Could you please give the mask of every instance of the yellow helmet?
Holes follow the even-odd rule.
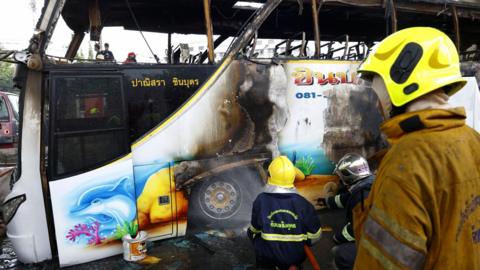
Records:
[[[268,179],[268,184],[274,185],[287,188],[292,188],[295,178],[296,173],[295,168],[291,161],[285,156],[280,156],[273,159],[268,168],[270,176]]]
[[[424,27],[414,27],[399,31],[385,38],[369,56],[359,68],[358,73],[373,73],[381,76],[385,84],[393,105],[399,107],[415,99],[428,93],[443,87],[448,95],[452,95],[459,90],[465,85],[466,80],[462,78],[460,71],[459,59],[456,47],[449,37],[444,33],[434,28]]]

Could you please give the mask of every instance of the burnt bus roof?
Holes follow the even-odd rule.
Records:
[[[477,0],[418,0],[414,2],[418,2],[434,3],[441,4],[454,4],[458,6],[471,7],[480,7],[480,2]]]
[[[385,0],[324,0],[321,5],[319,16],[320,34],[322,40],[333,40],[339,36],[348,34],[351,40],[371,42],[382,39],[385,35],[389,21],[385,14],[391,14],[391,9],[384,7]],[[464,48],[480,41],[480,3],[476,0],[395,0],[395,6],[399,29],[414,26],[432,26],[440,29],[454,37],[454,25],[451,6],[455,4],[459,20],[461,41]],[[154,1],[144,0],[128,0],[132,11],[136,17],[140,30],[165,33],[198,34],[205,34],[203,7],[203,1],[199,0]],[[284,0],[277,10],[273,12],[261,27],[259,33],[259,38],[290,38],[297,33],[305,31],[309,39],[313,39],[312,26],[311,0]],[[235,36],[242,27],[245,21],[252,15],[253,11],[232,8],[237,0],[211,0],[211,8],[214,34],[230,36]],[[101,0],[99,4],[101,19],[103,26],[120,26],[130,30],[139,30],[125,1],[111,0]],[[89,13],[88,6],[84,0],[66,0],[62,15],[68,26],[76,32],[89,32]],[[267,2],[261,0],[255,2]]]

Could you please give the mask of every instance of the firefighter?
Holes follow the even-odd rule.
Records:
[[[259,194],[253,204],[251,224],[248,230],[248,236],[253,242],[256,254],[256,262],[258,268],[270,268],[289,269],[289,267],[300,267],[306,257],[304,250],[304,244],[311,244],[320,238],[321,234],[321,228],[319,219],[312,204],[298,194],[293,184],[295,179],[296,171],[294,166],[288,158],[284,156],[279,156],[272,161],[268,169],[269,175],[268,182],[263,193]]]
[[[319,203],[324,205],[331,209],[346,208],[346,224],[341,231],[334,234],[333,239],[336,245],[333,249],[335,267],[341,270],[353,268],[356,253],[355,240],[353,229],[352,212],[354,208],[358,206],[364,209],[363,202],[368,196],[374,177],[371,172],[367,161],[361,155],[354,153],[348,153],[340,159],[334,171],[339,177],[344,186],[347,187],[348,191],[325,199],[320,199]]]
[[[358,72],[372,82],[372,87],[379,99],[380,109],[386,121],[380,127],[390,143],[390,148],[381,162],[369,197],[365,202],[366,211],[354,211],[354,228],[358,247],[354,269],[480,269],[480,157],[480,135],[465,124],[466,115],[463,107],[453,107],[448,102],[448,98],[463,87],[467,81],[461,76],[457,50],[449,37],[437,29],[425,27],[415,27],[402,30],[385,38],[361,65]]]

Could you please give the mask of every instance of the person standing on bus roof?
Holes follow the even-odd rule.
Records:
[[[264,192],[258,195],[253,204],[251,221],[251,225],[248,229],[247,233],[255,247],[257,268],[273,268],[288,269],[292,266],[298,267],[302,264],[306,257],[304,250],[304,244],[312,245],[310,244],[319,239],[321,235],[321,225],[318,217],[312,204],[298,194],[293,184],[295,179],[296,171],[294,166],[288,158],[284,156],[279,156],[272,161],[268,169],[270,176]]]
[[[372,87],[379,99],[379,106],[386,121],[380,126],[391,146],[381,162],[369,197],[365,202],[366,212],[354,212],[355,232],[358,242],[358,249],[354,269],[480,269],[480,209],[480,148],[480,135],[465,124],[466,113],[463,107],[453,107],[448,102],[449,96],[460,90],[466,83],[460,72],[458,53],[454,44],[448,36],[437,29],[426,27],[414,27],[399,31],[384,39],[359,68],[358,72],[372,82]]]
[[[110,44],[106,43],[105,42],[104,47],[106,49],[101,52],[104,56],[104,60],[110,61],[114,61],[115,59],[113,54],[109,49],[109,45]]]
[[[348,191],[331,197],[319,199],[319,203],[331,209],[345,208],[346,212],[346,223],[341,231],[335,233],[333,239],[336,245],[332,250],[334,255],[334,263],[337,269],[342,270],[352,269],[354,264],[356,253],[355,239],[353,229],[353,209],[358,207],[363,208],[363,202],[368,197],[374,178],[371,172],[367,161],[361,155],[354,153],[348,153],[341,158],[335,168],[334,173],[338,175],[344,186],[348,188]]]
[[[134,52],[130,52],[129,54],[128,52],[127,59],[123,62],[124,64],[131,63],[137,63],[136,58],[136,54]]]
[[[95,59],[99,59],[99,57],[97,56],[101,55],[103,56],[102,52],[100,50],[100,44],[96,43],[95,44],[93,47],[95,51]]]

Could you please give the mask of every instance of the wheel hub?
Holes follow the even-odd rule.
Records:
[[[217,219],[223,219],[231,217],[235,213],[239,206],[240,202],[240,195],[238,191],[238,187],[235,186],[231,183],[223,181],[218,181],[211,183],[206,187],[203,198],[203,204],[206,206],[204,210],[208,215]]]

